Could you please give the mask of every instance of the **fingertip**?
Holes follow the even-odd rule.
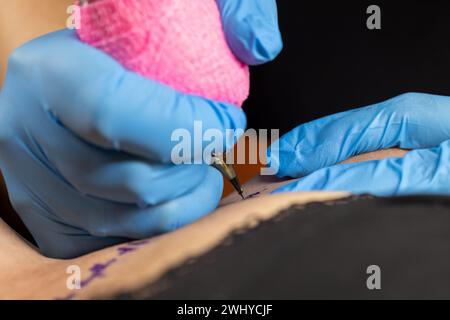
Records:
[[[305,160],[301,153],[299,153],[297,148],[298,140],[293,131],[282,137],[271,145],[267,153],[269,165],[272,170],[276,170],[276,175],[279,177],[293,177],[295,178],[303,176],[309,173],[307,165],[305,165]]]
[[[278,27],[273,25],[266,21],[261,20],[257,17],[250,17],[242,21],[238,21],[234,20],[230,25],[230,30],[227,36],[230,46],[233,51],[241,61],[248,65],[255,66],[263,64],[272,61],[279,55],[283,48],[283,42]]]
[[[165,218],[161,220],[159,230],[159,232],[170,232],[190,224],[208,215],[216,209],[220,201],[223,190],[223,178],[219,171],[209,166],[204,181],[194,190],[192,192],[170,202],[165,206],[164,210],[166,211]]]
[[[227,39],[230,47],[237,57],[243,62],[249,65],[259,65],[274,60],[283,49],[283,42],[280,30],[278,24],[278,14],[275,0],[256,0],[240,1],[218,0],[218,4],[222,14],[222,18]]]

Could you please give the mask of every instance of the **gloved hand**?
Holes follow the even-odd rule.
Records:
[[[279,148],[275,145],[268,151],[273,171],[279,165],[278,177],[305,177],[274,192],[323,190],[332,191],[349,191],[356,194],[368,193],[383,196],[414,194],[450,194],[450,97],[413,93],[408,93],[378,104],[330,116],[299,126],[281,138]],[[397,146],[404,149],[414,149],[403,158],[390,158],[382,160],[340,165],[335,164],[359,154]]]
[[[140,239],[173,230],[200,218],[215,208],[222,193],[222,178],[219,172],[207,165],[174,165],[171,160],[172,149],[177,143],[170,140],[174,129],[187,129],[193,137],[194,121],[201,121],[204,131],[211,128],[220,130],[244,128],[246,122],[244,113],[235,106],[184,94],[128,71],[107,55],[80,42],[74,32],[65,30],[36,39],[15,51],[10,58],[6,81],[0,96],[0,163],[12,204],[36,240],[42,253],[50,257],[69,258],[131,239]],[[259,64],[273,59],[281,49],[281,40],[276,21],[276,9],[274,0],[220,0],[219,3],[223,13],[225,29],[232,48],[238,57],[249,64]],[[194,154],[193,158],[201,158],[201,154]]]

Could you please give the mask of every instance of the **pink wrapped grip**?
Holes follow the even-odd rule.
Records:
[[[81,28],[77,30],[81,40],[107,53],[122,63],[124,67],[151,79],[164,83],[179,91],[241,106],[248,96],[250,84],[248,67],[237,59],[229,48],[223,31],[220,13],[215,0],[98,0],[81,8]]]

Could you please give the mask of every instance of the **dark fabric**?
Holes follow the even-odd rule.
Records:
[[[362,0],[330,1],[282,0],[278,2],[281,29],[283,34],[285,47],[280,57],[274,63],[252,69],[252,94],[245,106],[250,127],[259,128],[280,128],[284,132],[302,123],[330,114],[382,101],[402,93],[414,91],[446,95],[450,95],[450,18],[450,0],[386,0],[372,1]],[[381,7],[382,29],[373,31],[366,29],[367,7],[375,3]]]
[[[134,298],[177,299],[373,299],[396,298],[408,299],[423,298],[450,298],[450,197],[427,197],[379,198],[363,197],[347,199],[339,202],[310,204],[306,206],[294,206],[284,211],[275,219],[262,223],[254,229],[236,232],[220,245],[209,252],[167,273],[156,284],[144,285],[141,290],[122,294],[115,298],[126,299]],[[368,290],[366,283],[368,278],[367,269],[369,265],[378,265],[381,269],[381,290]]]

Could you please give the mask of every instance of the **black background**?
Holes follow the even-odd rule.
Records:
[[[280,26],[284,41],[284,50],[275,62],[252,69],[252,94],[245,106],[251,128],[278,128],[285,132],[302,123],[330,114],[378,102],[405,92],[424,92],[437,94],[450,95],[450,1],[405,1],[401,0],[375,1],[322,1],[278,0]],[[369,30],[365,24],[369,15],[365,12],[370,4],[375,4],[381,7],[382,30]]]

